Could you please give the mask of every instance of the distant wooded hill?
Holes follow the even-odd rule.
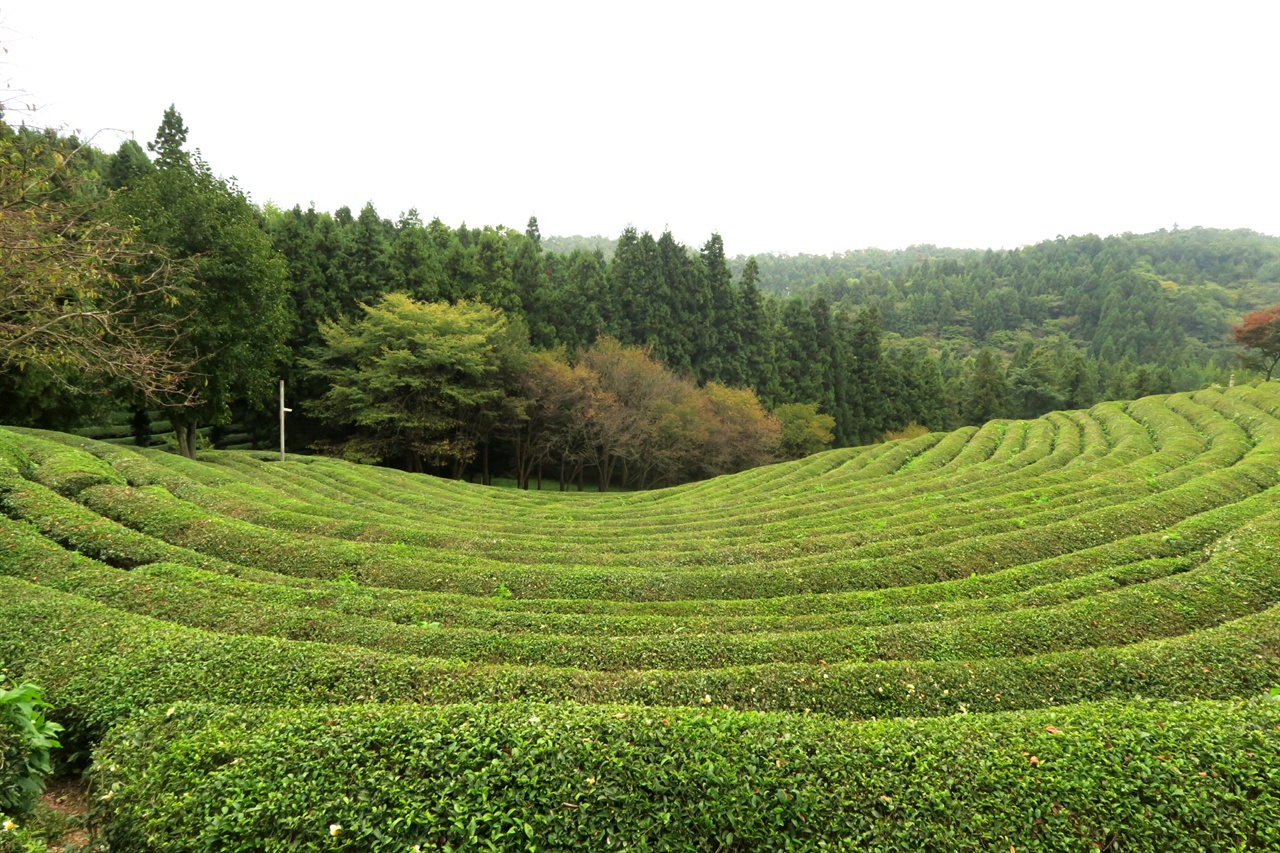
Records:
[[[446,317],[441,306],[484,305],[502,314],[493,320],[515,352],[551,353],[565,369],[581,369],[598,347],[629,346],[656,362],[693,388],[750,389],[773,414],[800,405],[830,419],[836,445],[866,444],[915,424],[937,431],[1004,417],[1029,418],[1051,411],[1225,383],[1238,365],[1228,332],[1244,313],[1280,301],[1280,239],[1243,230],[1197,228],[1138,235],[1060,237],[1016,250],[963,250],[924,245],[889,251],[870,249],[827,255],[730,257],[718,233],[696,247],[629,227],[616,239],[601,237],[544,238],[534,217],[524,229],[425,222],[412,210],[388,220],[369,203],[359,209],[254,208],[235,185],[216,178],[208,163],[184,149],[186,126],[171,107],[148,153],[131,140],[112,156],[55,135],[19,130],[0,137],[8,161],[43,164],[58,216],[20,196],[12,204],[154,245],[162,254],[141,253],[139,265],[170,257],[179,290],[165,301],[143,291],[115,321],[120,332],[170,329],[176,339],[134,348],[138,353],[168,352],[199,406],[170,405],[168,417],[178,434],[194,438],[197,426],[237,422],[239,435],[271,440],[276,379],[284,377],[296,410],[289,437],[298,447],[350,447],[359,430],[320,416],[336,385],[331,363],[344,351],[324,329],[340,327],[351,334],[392,294],[406,317]],[[60,428],[102,421],[102,407],[139,403],[122,388],[108,395],[87,377],[98,335],[81,335],[75,347],[13,349],[0,375],[0,421]],[[459,406],[420,443],[456,473],[483,447],[500,471],[514,466],[520,449],[504,448],[499,428],[525,422],[519,416],[495,417],[499,402],[527,415],[533,378],[513,368],[486,372],[485,406]],[[11,341],[30,341],[43,315],[74,331],[66,287],[80,280],[54,240],[39,242],[50,259],[47,281],[7,266],[12,283],[40,281],[7,333]],[[415,352],[420,340],[398,328],[373,354]],[[458,391],[457,371],[433,373],[430,380],[450,393]],[[711,419],[690,416],[680,423],[691,434],[715,428]],[[388,369],[410,399],[425,386]],[[638,373],[609,393],[633,397]],[[78,298],[93,308],[95,292],[82,289]]]
[[[831,307],[856,312],[875,307],[883,330],[892,335],[974,346],[988,345],[1012,355],[1024,333],[1034,339],[1064,335],[1107,361],[1157,362],[1173,366],[1185,362],[1231,364],[1217,358],[1227,351],[1229,326],[1242,314],[1280,301],[1280,238],[1251,231],[1198,228],[1104,237],[1093,235],[1059,237],[1014,250],[960,249],[921,244],[894,250],[870,248],[831,254],[783,254],[735,255],[727,262],[736,279],[754,257],[758,289],[777,298],[824,299]],[[600,250],[606,260],[613,258],[617,239],[575,236],[543,238],[545,251]]]

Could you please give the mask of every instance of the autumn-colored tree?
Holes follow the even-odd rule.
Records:
[[[80,191],[77,159],[85,155],[87,146],[51,133],[12,128],[0,123],[0,370],[20,373],[39,372],[70,388],[119,380],[147,403],[184,405],[195,401],[195,390],[182,390],[191,367],[173,352],[179,337],[178,311],[162,317],[143,308],[148,303],[176,304],[178,291],[170,278],[174,268],[159,250],[142,243],[131,228],[112,227],[96,218],[95,200]]]
[[[523,401],[523,416],[511,433],[516,458],[518,483],[523,488],[544,463],[559,460],[562,491],[567,479],[580,481],[585,468],[594,469],[601,492],[619,485],[641,488],[732,472],[776,460],[782,425],[768,413],[753,392],[712,383],[703,388],[665,368],[646,348],[622,345],[612,338],[604,338],[578,352],[573,365],[557,352],[540,353],[530,358],[518,385]]]
[[[578,361],[597,376],[602,393],[591,409],[587,421],[591,432],[590,443],[599,479],[599,491],[608,491],[618,464],[652,464],[645,456],[654,408],[666,382],[665,369],[651,357],[649,351],[640,347],[623,345],[611,338],[599,339],[593,347],[578,352]]]
[[[739,471],[777,461],[782,438],[782,425],[778,418],[766,410],[755,393],[751,389],[729,387],[711,381],[701,390],[712,422],[702,462],[703,474],[712,476]]]
[[[1237,356],[1244,367],[1262,372],[1265,379],[1269,381],[1272,373],[1280,359],[1280,304],[1252,312],[1244,316],[1240,324],[1232,327],[1233,342],[1258,352]]]

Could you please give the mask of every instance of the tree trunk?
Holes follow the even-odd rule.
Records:
[[[489,441],[483,442],[482,461],[482,485],[491,486],[491,478],[489,461]]]
[[[601,459],[598,466],[599,482],[599,491],[603,493],[607,492],[611,482],[613,470],[616,460],[612,457],[606,454]]]
[[[177,439],[179,453],[186,458],[195,460],[196,450],[197,422],[192,418],[182,415],[174,415],[169,418]]]

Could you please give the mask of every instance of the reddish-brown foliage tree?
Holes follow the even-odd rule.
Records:
[[[1280,360],[1280,304],[1252,312],[1244,316],[1240,324],[1232,327],[1233,342],[1258,352],[1238,356],[1243,366],[1263,372],[1265,379],[1270,380],[1272,372]]]

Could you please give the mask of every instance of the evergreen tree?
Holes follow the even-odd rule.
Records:
[[[878,440],[892,424],[894,398],[902,391],[889,383],[888,368],[883,356],[878,312],[872,308],[862,312],[850,323],[846,323],[849,330],[848,365],[845,374],[848,378],[847,409],[850,422],[847,428],[845,444],[865,444]]]
[[[130,139],[122,142],[115,154],[110,158],[104,178],[106,187],[111,190],[117,190],[125,187],[132,186],[155,171],[155,167],[142,148],[136,141]]]
[[[394,291],[408,294],[414,300],[427,302],[436,301],[447,287],[442,266],[427,232],[416,209],[411,209],[397,221],[395,236],[390,245],[387,257],[389,270],[390,286]]]
[[[899,353],[894,366],[894,386],[898,388],[895,427],[900,428],[912,423],[922,425],[933,431],[945,431],[952,428],[954,417],[938,362],[919,344],[906,347]]]
[[[545,326],[555,330],[556,341],[573,350],[585,348],[614,327],[606,318],[617,316],[617,311],[610,303],[605,265],[599,254],[576,249],[567,256],[554,256],[547,262],[552,265],[552,282],[545,303]]]
[[[821,404],[824,394],[824,381],[827,371],[828,354],[820,351],[817,330],[812,313],[798,296],[785,301],[780,317],[779,360],[779,399],[785,402]]]
[[[741,307],[742,369],[741,382],[755,389],[766,404],[775,406],[780,400],[779,374],[775,346],[777,338],[777,325],[772,309],[774,303],[763,295],[759,288],[759,267],[754,257],[750,258],[744,267],[738,289]]]
[[[634,228],[627,227],[619,239],[614,257],[609,266],[609,284],[617,303],[618,314],[612,328],[623,343],[657,345],[673,325],[670,296],[663,273],[661,256],[656,242],[648,232],[638,235]]]
[[[726,261],[723,242],[720,234],[712,234],[703,247],[700,255],[705,277],[708,304],[701,335],[695,335],[697,375],[703,380],[716,379],[731,384],[742,384],[746,382],[746,369],[743,351],[743,310],[738,289],[734,288],[733,276]]]
[[[670,232],[666,231],[659,238],[656,245],[661,272],[661,286],[649,308],[651,316],[663,316],[668,320],[661,324],[650,321],[650,327],[643,341],[653,346],[655,356],[668,367],[680,374],[705,379],[707,369],[712,366],[707,361],[713,354],[717,332],[707,325],[711,308],[708,296],[705,270],[691,258],[686,247],[676,242]]]
[[[369,304],[391,289],[392,278],[389,260],[389,247],[383,222],[371,202],[365,205],[350,227],[349,253],[346,259],[345,277],[350,299],[358,303]]]
[[[979,425],[989,420],[1006,417],[1008,413],[1010,393],[1005,373],[994,353],[988,349],[982,349],[976,358],[966,386],[962,406],[962,416],[966,424]]]
[[[200,404],[168,410],[184,456],[195,457],[197,423],[223,424],[230,419],[232,401],[241,398],[267,406],[288,331],[286,265],[274,250],[257,213],[236,186],[216,177],[199,156],[190,157],[179,147],[187,135],[180,116],[172,106],[166,113],[151,149],[157,152],[157,172],[116,196],[114,214],[136,223],[143,240],[165,248],[172,257],[186,260],[190,272],[185,291],[175,306],[164,303],[153,306],[157,316],[181,317],[186,334],[181,348],[192,370],[191,391],[199,396]]]
[[[161,169],[190,166],[191,159],[185,147],[189,132],[175,106],[171,104],[165,111],[155,139],[147,145],[148,150],[156,154],[156,166]]]

